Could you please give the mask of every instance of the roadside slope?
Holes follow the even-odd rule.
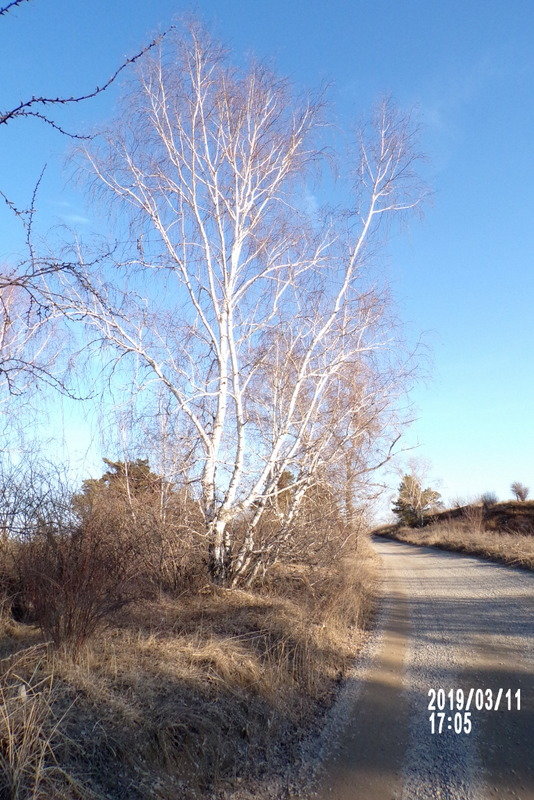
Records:
[[[502,512],[500,516],[490,508],[486,513],[481,507],[471,507],[441,513],[423,527],[412,528],[399,523],[383,526],[374,531],[375,535],[411,544],[435,547],[439,549],[472,555],[498,563],[534,570],[534,530],[531,526],[531,514],[515,517],[515,526],[495,528],[496,521],[505,519]],[[514,504],[498,504],[505,507]],[[520,530],[520,525],[524,523],[524,529]],[[456,512],[464,512],[462,517]]]

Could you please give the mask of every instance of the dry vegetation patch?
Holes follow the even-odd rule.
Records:
[[[460,509],[448,518],[443,514],[432,523],[422,528],[412,528],[400,525],[385,526],[375,533],[409,543],[438,547],[443,549],[477,555],[510,565],[534,569],[534,503],[501,503],[487,509],[477,506],[465,509]]]
[[[296,565],[274,568],[261,592],[208,587],[195,593],[136,602],[114,614],[109,627],[84,644],[75,660],[60,650],[35,645],[36,628],[12,623],[26,634],[26,650],[3,660],[7,709],[17,702],[18,685],[32,686],[32,706],[27,709],[28,748],[19,750],[25,765],[20,774],[35,773],[34,788],[47,779],[46,794],[33,793],[31,779],[18,794],[10,790],[0,797],[128,798],[132,800],[190,798],[210,792],[221,793],[247,779],[262,781],[297,757],[300,740],[331,702],[342,674],[354,657],[354,644],[369,612],[374,560],[367,546],[332,570]],[[3,725],[1,751],[9,758],[20,734]],[[17,649],[21,640],[11,636],[9,628],[4,630],[4,654],[10,645]]]

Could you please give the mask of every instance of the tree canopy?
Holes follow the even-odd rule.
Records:
[[[417,477],[411,474],[406,474],[403,478],[399,487],[399,494],[392,508],[393,511],[402,522],[411,526],[422,525],[424,521],[424,517],[427,512],[433,510],[441,504],[441,495],[436,491],[430,488],[423,489],[421,482]]]

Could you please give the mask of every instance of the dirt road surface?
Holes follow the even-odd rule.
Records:
[[[371,655],[365,659],[355,684],[352,706],[335,752],[330,757],[317,794],[319,800],[534,800],[534,574],[469,557],[377,538],[375,546],[384,563],[384,598]],[[431,733],[429,690],[446,690],[442,733]],[[449,689],[464,691],[464,707],[455,691],[451,710]],[[482,703],[495,706],[501,688],[499,710],[476,709]],[[463,716],[471,688],[470,718]],[[471,733],[463,732],[468,718],[472,723]],[[434,718],[436,732],[442,719],[438,716]],[[463,731],[454,733],[454,723]],[[520,689],[520,711],[516,706]],[[436,696],[436,715],[440,712]]]

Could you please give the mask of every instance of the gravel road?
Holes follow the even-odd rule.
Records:
[[[384,563],[384,598],[375,636],[340,701],[350,705],[336,751],[329,757],[316,797],[324,800],[534,800],[534,670],[533,647],[534,574],[461,555],[379,539],[374,544]],[[444,718],[434,717],[436,732],[442,720],[443,732],[431,733],[429,702],[429,690],[445,689]],[[451,710],[449,690],[464,689],[464,707],[471,689],[470,718],[464,716],[460,693],[453,692]],[[482,703],[495,705],[501,688],[498,710],[476,709]],[[463,732],[454,733],[455,723]],[[516,706],[520,689],[520,711]]]

